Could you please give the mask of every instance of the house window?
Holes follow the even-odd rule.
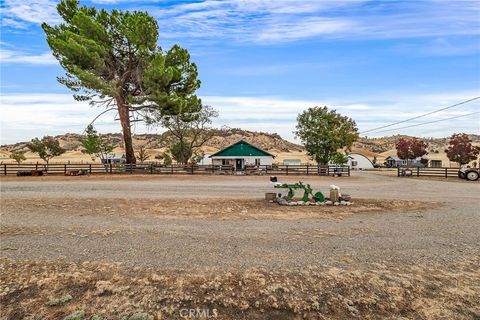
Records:
[[[431,160],[430,163],[430,167],[434,167],[439,168],[437,167],[442,167],[442,161],[440,160]]]
[[[229,160],[225,159],[222,159],[222,165],[228,165],[229,164]]]
[[[405,165],[407,164],[407,160],[402,160],[402,164]]]
[[[351,163],[352,166],[354,167],[358,165],[358,162],[356,160],[352,160]]]
[[[255,166],[260,166],[261,161],[259,161],[261,160],[257,158],[256,160],[255,158]]]

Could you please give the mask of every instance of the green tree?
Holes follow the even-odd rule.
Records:
[[[342,165],[348,162],[348,156],[345,155],[337,151],[338,152],[333,153],[333,154],[331,157],[331,163],[335,164]]]
[[[62,155],[66,150],[60,147],[59,141],[54,138],[50,136],[44,136],[41,140],[37,138],[30,140],[32,141],[26,145],[33,153],[38,153],[40,158],[47,162],[47,165],[52,158]]]
[[[57,80],[73,91],[75,100],[88,101],[93,105],[105,107],[107,111],[116,109],[122,128],[127,163],[136,163],[132,140],[131,121],[142,121],[151,110],[160,110],[167,113],[171,110],[180,110],[187,104],[191,106],[202,104],[194,93],[201,83],[197,78],[197,66],[189,61],[190,57],[187,51],[176,45],[165,54],[157,45],[158,37],[158,26],[156,20],[145,12],[136,11],[132,12],[115,10],[109,11],[93,7],[79,6],[79,0],[62,0],[56,8],[64,22],[53,27],[43,22],[42,27],[46,34],[47,41],[55,56],[66,72],[66,76]]]
[[[25,153],[24,151],[13,151],[10,155],[9,157],[15,161],[18,163],[16,164],[20,164],[21,162],[26,160]]]
[[[167,141],[171,146],[169,149],[174,159],[179,163],[186,164],[198,150],[201,147],[211,138],[214,133],[211,127],[212,119],[218,116],[218,112],[209,106],[203,106],[198,110],[193,111],[188,109],[182,110],[175,114],[165,115],[159,115],[157,122],[163,127],[167,129],[170,136]]]
[[[81,143],[84,149],[82,152],[88,154],[92,157],[92,160],[94,160],[94,156],[100,158],[104,163],[107,158],[108,154],[112,153],[114,147],[112,143],[103,137],[94,129],[93,125],[89,125],[85,131],[85,138],[81,139]]]
[[[171,153],[173,160],[174,160],[178,163],[182,164],[186,164],[192,155],[192,151],[188,148],[186,144],[182,144],[178,142],[174,144],[169,148],[169,152]]]
[[[163,163],[166,165],[170,165],[172,164],[172,160],[171,156],[167,153],[165,153],[163,157]]]
[[[295,136],[299,138],[305,146],[308,153],[318,164],[326,165],[336,156],[337,150],[344,148],[350,149],[353,143],[358,137],[358,130],[354,121],[348,117],[340,115],[334,110],[329,111],[327,107],[315,107],[309,109],[298,115]]]

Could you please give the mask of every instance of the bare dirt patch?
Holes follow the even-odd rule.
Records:
[[[203,271],[125,268],[117,264],[90,262],[79,264],[1,260],[0,287],[0,300],[3,306],[1,315],[6,319],[61,319],[74,311],[83,310],[88,320],[93,314],[109,319],[120,319],[142,311],[156,319],[181,319],[181,309],[194,309],[207,310],[218,319],[391,319],[401,317],[413,319],[478,319],[480,315],[480,259],[460,262],[453,266],[434,266],[420,265],[407,267],[394,265],[374,264],[365,269],[352,270],[322,267],[303,270],[273,271],[254,269],[241,272]],[[64,301],[54,305],[50,301]]]
[[[44,234],[46,231],[39,228],[22,226],[21,227],[17,226],[0,226],[0,236],[8,236],[29,235],[37,234],[41,235]]]
[[[7,208],[9,212],[26,211],[34,211],[40,214],[46,213],[51,214],[89,214],[127,216],[133,215],[140,216],[150,216],[181,219],[194,218],[239,219],[281,219],[326,218],[347,216],[358,213],[376,213],[401,210],[405,212],[420,211],[440,207],[439,203],[403,200],[354,199],[352,206],[283,206],[260,199],[251,200],[239,199],[166,199],[157,200],[145,199],[80,199],[36,198],[27,200],[23,199],[3,198],[1,202],[2,207]]]
[[[461,179],[457,177],[453,177],[451,176],[446,178],[441,176],[436,177],[432,176],[421,176],[419,177],[413,176],[411,177],[401,177],[404,179],[425,180],[430,181],[453,182],[456,183],[468,183],[473,184],[476,182],[480,182],[480,179],[476,181],[470,181],[465,179]]]
[[[249,181],[268,180],[270,175],[255,176],[251,175],[246,175],[194,174],[124,174],[91,174],[93,175],[77,176],[51,175],[37,176],[29,176],[19,177],[12,175],[6,176],[0,175],[0,181],[25,181],[29,182],[34,181],[69,181],[73,182],[78,181],[147,181],[156,180],[160,181],[165,180],[188,181],[188,182],[197,180],[202,181],[235,181],[239,182],[244,181]],[[279,175],[278,177],[283,180],[306,180],[328,180],[333,178],[330,176],[302,175],[289,174],[291,175]],[[356,180],[360,177],[352,176],[344,176],[340,177],[335,177],[334,179],[338,181],[345,180]]]

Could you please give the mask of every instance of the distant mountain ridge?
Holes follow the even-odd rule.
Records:
[[[263,149],[274,152],[281,153],[297,153],[306,151],[303,146],[283,139],[279,134],[273,133],[258,132],[234,128],[228,128],[224,129],[213,129],[213,136],[203,147],[209,150],[216,150],[221,149],[241,139],[243,139]],[[401,138],[412,137],[404,135],[395,135],[378,138],[369,138],[361,137],[354,145],[353,151],[361,153],[364,152],[366,156],[372,157],[376,154],[380,154],[391,151],[395,148],[395,143]],[[135,148],[143,147],[147,149],[163,149],[167,146],[165,142],[168,137],[168,133],[160,134],[137,134],[133,136],[133,142]],[[82,135],[73,133],[68,133],[54,137],[60,141],[61,146],[68,151],[80,151]],[[448,137],[443,138],[419,138],[429,144],[428,152],[441,152],[448,146]],[[28,151],[27,142],[20,142],[14,144],[4,145],[0,146],[0,150],[4,152],[10,152],[20,150]],[[112,142],[115,148],[122,148],[123,142],[121,133],[109,133],[102,135]],[[475,145],[480,145],[480,135],[470,134],[469,136]]]
[[[279,134],[273,133],[257,132],[233,128],[226,129],[213,129],[213,137],[203,146],[211,148],[221,149],[241,139],[243,139],[263,149],[274,150],[281,152],[290,152],[294,151],[299,152],[304,151],[304,147],[300,145],[290,142],[281,138]],[[167,147],[166,142],[169,134],[166,132],[161,134],[139,134],[133,135],[133,143],[135,148],[143,147],[147,149],[161,149]],[[74,133],[68,133],[54,137],[59,140],[61,146],[68,151],[76,151],[81,150],[81,143],[82,135]],[[122,133],[108,133],[101,135],[106,138],[113,144],[115,148],[123,148]],[[4,145],[0,146],[0,149],[7,152],[22,150],[28,150],[27,145],[28,142],[20,142],[14,144]]]
[[[354,143],[354,147],[361,149],[367,150],[376,153],[383,153],[393,149],[395,149],[395,143],[401,138],[411,138],[414,136],[402,135],[392,135],[394,136],[389,136],[377,138],[367,138],[363,137],[359,138],[357,142]],[[441,151],[445,149],[448,145],[449,137],[437,138],[424,138],[420,137],[419,139],[427,143],[429,152]],[[471,138],[473,144],[478,145],[480,144],[480,135],[474,134],[469,134],[470,140]]]

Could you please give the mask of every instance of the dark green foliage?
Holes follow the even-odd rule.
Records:
[[[89,125],[85,131],[85,137],[80,141],[84,149],[82,152],[91,155],[93,160],[93,156],[99,157],[101,160],[105,160],[107,157],[107,155],[113,151],[114,147],[109,141],[97,133],[93,126],[94,125]]]
[[[143,120],[152,113],[169,114],[176,113],[188,109],[197,111],[202,102],[195,96],[196,89],[200,86],[196,65],[190,62],[188,51],[176,45],[165,53],[157,46],[158,36],[158,26],[156,20],[147,13],[138,11],[128,12],[116,10],[109,11],[79,5],[79,0],[63,0],[58,4],[57,9],[64,22],[56,26],[41,24],[47,36],[47,42],[67,75],[58,80],[73,91],[75,99],[110,108],[114,105],[117,109],[124,137],[127,162],[136,163],[131,136],[131,121],[133,116],[137,120]]]
[[[330,161],[334,164],[342,165],[348,162],[348,157],[345,155],[339,152],[335,152],[331,157],[331,159]]]
[[[186,144],[179,142],[174,144],[169,148],[169,150],[172,155],[172,157],[177,163],[186,164],[192,155],[192,150],[188,148]]]
[[[319,164],[326,165],[335,157],[338,149],[346,148],[350,149],[353,143],[358,137],[358,130],[355,123],[352,119],[338,114],[335,110],[329,111],[327,107],[314,107],[306,110],[297,117],[297,123],[295,134],[301,140],[310,156]]]
[[[163,157],[163,163],[166,165],[171,165],[173,161],[172,160],[171,156],[169,154],[165,153]]]
[[[187,50],[175,44],[165,55],[156,55],[152,60],[145,72],[145,85],[148,89],[148,96],[144,97],[155,104],[158,108],[147,108],[147,116],[150,121],[157,121],[164,115],[173,115],[193,113],[199,112],[202,107],[201,101],[194,93],[200,86],[201,82],[197,78],[198,74],[196,65],[190,62],[190,56]]]
[[[50,136],[44,136],[41,140],[37,138],[30,140],[32,141],[26,145],[33,153],[38,153],[40,158],[47,162],[47,165],[51,159],[64,153],[66,153],[64,149],[60,147],[59,141],[54,138]]]

